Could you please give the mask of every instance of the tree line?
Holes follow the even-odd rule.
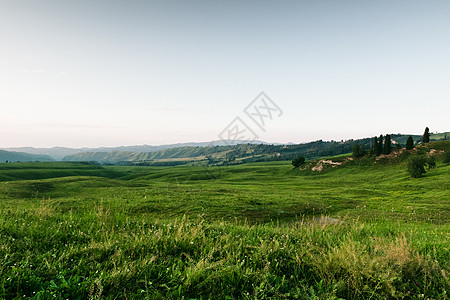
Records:
[[[369,156],[378,156],[382,154],[388,155],[392,152],[393,146],[391,135],[387,133],[384,137],[382,134],[379,137],[375,136],[372,141],[369,152]],[[367,154],[363,146],[358,144],[354,144],[352,149],[354,158],[361,158]],[[426,127],[423,135],[422,136],[422,141],[424,144],[429,143],[430,139],[430,134],[429,129],[430,128]],[[406,145],[406,149],[409,150],[414,149],[415,145],[411,135],[407,138]],[[401,144],[395,143],[395,148],[401,148]]]
[[[354,144],[352,148],[352,155],[354,159],[359,159],[368,155],[373,156],[387,155],[391,154],[394,148],[400,149],[403,147],[398,143],[393,141],[390,134],[382,135],[376,136],[370,139],[370,148],[368,153],[365,149],[364,145]],[[428,166],[428,170],[436,167],[436,162],[434,157],[424,155],[423,149],[415,154],[408,160],[408,171],[413,178],[421,177],[425,172],[425,166]],[[297,156],[292,161],[292,165],[295,167],[299,167],[304,164],[306,161],[304,156]],[[426,144],[430,142],[430,131],[428,127],[426,127],[420,142]],[[412,136],[411,135],[407,138],[405,147],[407,151],[415,148],[415,144]],[[450,163],[450,152],[446,151],[444,154],[444,163]]]
[[[431,156],[427,157],[419,153],[410,158],[408,162],[408,171],[413,178],[422,177],[425,172],[426,174],[425,166],[428,166],[429,169],[436,167],[436,163],[435,158]],[[379,137],[375,136],[373,139],[373,144],[371,145],[369,155],[372,156],[378,156],[382,154],[387,155],[391,154],[392,148],[392,142],[391,137],[388,133],[386,136],[380,135]],[[352,154],[354,158],[360,158],[365,156],[366,154],[364,147],[356,143],[353,147],[353,152]],[[406,150],[411,150],[415,148],[414,140],[411,135],[407,139],[405,146]],[[427,126],[422,136],[422,143],[426,144],[430,142],[430,132]],[[444,159],[444,163],[448,163],[450,160],[450,153],[446,152]],[[394,145],[398,148],[402,147],[397,143]]]

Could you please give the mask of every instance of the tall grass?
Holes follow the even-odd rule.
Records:
[[[416,298],[445,299],[449,286],[448,248],[422,248],[414,245],[424,239],[418,232],[393,229],[387,224],[368,225],[359,221],[348,221],[338,225],[298,220],[289,224],[250,224],[243,222],[190,220],[185,217],[162,221],[131,218],[103,205],[99,205],[85,214],[60,214],[42,206],[34,211],[26,210],[11,214],[3,212],[0,222],[1,233],[0,260],[0,296],[4,298],[36,297],[42,299],[110,298],[225,299],[331,299],[336,298],[355,299]]]

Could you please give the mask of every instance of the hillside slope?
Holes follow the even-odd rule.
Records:
[[[0,163],[0,182],[5,181],[28,180],[35,180],[53,178],[57,178],[77,176],[89,176],[93,177],[116,178],[126,175],[123,173],[105,169],[102,167],[91,163],[77,162],[16,162],[14,163]]]

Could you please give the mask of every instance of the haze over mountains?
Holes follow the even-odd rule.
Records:
[[[22,152],[27,154],[38,155],[36,156],[30,156],[31,161],[36,160],[46,161],[48,159],[53,160],[62,160],[67,156],[75,155],[79,153],[92,152],[135,152],[139,153],[148,152],[154,152],[171,148],[186,147],[199,147],[216,146],[233,145],[247,143],[247,141],[233,141],[218,140],[210,142],[195,142],[181,143],[162,145],[141,145],[129,146],[107,147],[89,148],[85,147],[81,148],[55,147],[50,148],[18,147],[0,148],[2,150],[13,152]],[[257,144],[265,144],[265,142],[256,140],[251,142]],[[45,160],[39,159],[37,158],[42,156]],[[11,161],[17,161],[13,159],[8,159]],[[0,159],[1,162],[5,159]]]

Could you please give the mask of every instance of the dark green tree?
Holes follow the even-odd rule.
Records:
[[[378,139],[376,135],[373,140],[373,150],[375,155],[377,156],[379,155],[378,150]]]
[[[430,128],[426,127],[423,135],[423,142],[425,143],[429,143],[430,139],[430,136],[429,129]]]
[[[414,142],[412,136],[409,136],[406,142],[406,150],[410,150],[414,148]]]
[[[358,144],[354,144],[352,148],[353,153],[352,154],[354,158],[360,158],[366,155],[366,151],[365,151],[364,147]]]
[[[376,144],[375,153],[377,156],[381,154],[383,151],[383,135],[379,135],[381,136],[378,139],[378,143]]]
[[[385,141],[383,150],[383,154],[387,155],[391,153],[391,138],[389,134],[387,134],[385,138]]]
[[[408,163],[408,171],[410,174],[412,178],[417,178],[422,177],[424,173],[426,173],[424,166],[425,166],[427,161],[426,160],[423,156],[416,155],[416,156],[411,157]]]
[[[297,157],[292,160],[292,164],[294,167],[298,167],[304,164],[305,162],[305,157],[301,156],[299,156]]]

